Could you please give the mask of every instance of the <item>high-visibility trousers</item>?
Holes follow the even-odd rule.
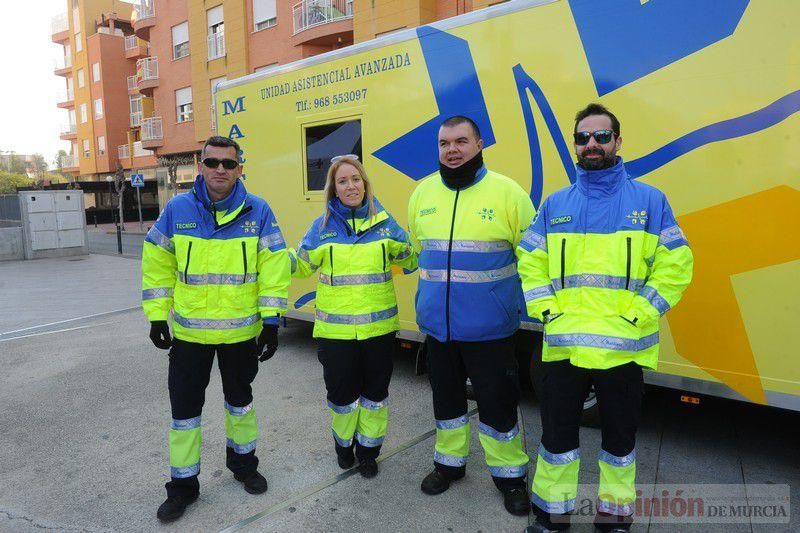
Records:
[[[451,341],[443,343],[428,335],[426,342],[429,372],[436,426],[434,466],[451,477],[461,477],[464,473],[470,446],[470,426],[467,414],[466,379],[470,379],[478,405],[479,415],[479,439],[483,447],[489,471],[497,487],[503,489],[524,485],[529,459],[523,448],[517,414],[520,392],[514,337],[478,342]]]
[[[258,431],[251,386],[258,371],[255,339],[233,344],[206,345],[174,339],[170,353],[168,383],[172,415],[172,421],[169,433],[169,448],[171,479],[166,485],[168,495],[183,494],[189,496],[196,494],[199,490],[198,476],[201,462],[201,417],[214,356],[217,355],[223,388],[227,442],[226,453],[226,465],[234,474],[245,475],[256,470],[258,462],[255,452]]]
[[[355,446],[355,454],[360,460],[377,458],[387,432],[389,411],[388,402],[388,389],[393,369],[393,353],[396,334],[392,332],[387,334],[362,340],[344,340],[319,338],[318,360],[322,363],[328,405],[331,415],[331,426],[336,454],[349,456]]]
[[[555,530],[562,530],[569,526],[569,512],[575,509],[580,461],[579,428],[585,398],[590,386],[594,387],[600,413],[602,442],[598,460],[600,474],[595,523],[602,529],[609,527],[630,527],[635,501],[635,476],[636,468],[635,437],[641,415],[641,402],[643,391],[643,369],[634,362],[604,370],[575,367],[567,360],[542,363],[542,378],[537,390],[539,398],[542,423],[542,437],[531,492],[532,509],[540,522]]]

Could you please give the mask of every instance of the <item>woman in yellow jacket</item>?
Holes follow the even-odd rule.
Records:
[[[399,327],[398,311],[391,269],[392,263],[410,270],[416,269],[416,257],[409,244],[407,234],[377,201],[363,167],[355,155],[335,157],[327,174],[325,189],[326,209],[312,224],[296,250],[291,250],[293,277],[307,277],[319,270],[313,335],[319,340],[318,358],[322,364],[336,452],[339,466],[344,469],[352,467],[357,456],[361,475],[369,479],[377,474],[376,461],[388,427],[388,386],[391,378],[393,343]]]

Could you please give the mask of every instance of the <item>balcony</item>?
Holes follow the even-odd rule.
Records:
[[[127,84],[128,94],[132,96],[139,94],[138,83],[138,79],[136,75],[132,75],[127,77]]]
[[[346,42],[352,42],[353,26],[353,0],[304,0],[294,5],[293,12],[294,33],[292,39],[293,45],[306,44],[331,45]]]
[[[62,171],[77,171],[79,168],[79,159],[77,155],[62,155],[59,160]]]
[[[134,35],[125,36],[125,54],[127,59],[137,59],[145,57],[149,55],[149,46],[147,42]]]
[[[225,42],[224,36],[225,34],[224,31],[208,34],[208,61],[223,57],[226,55]]]
[[[60,139],[65,140],[71,140],[77,138],[77,126],[74,124],[62,124],[60,131]]]
[[[163,138],[162,117],[150,117],[142,119],[141,128],[141,133],[140,137],[142,142],[142,147],[146,149],[151,149],[163,146]]]
[[[150,29],[156,24],[155,0],[140,0],[136,3],[132,17],[133,29],[137,36],[149,42]]]
[[[71,75],[72,71],[72,66],[71,57],[65,56],[61,58],[54,61],[54,74],[60,76],[67,76]]]
[[[74,98],[74,94],[70,91],[60,91],[57,96],[57,107],[64,109],[73,108],[75,107]]]
[[[67,13],[63,13],[56,16],[51,19],[51,40],[56,43],[58,43],[69,40],[69,23]]]
[[[157,57],[152,57],[137,60],[137,85],[140,93],[146,96],[151,96],[153,89],[159,85],[159,74],[158,61]]]
[[[130,168],[134,162],[131,158],[131,145],[126,144],[118,146],[118,158],[121,165],[125,168]],[[153,151],[143,148],[143,144],[142,141],[137,141],[132,144],[134,158],[145,157],[151,157],[155,155]]]

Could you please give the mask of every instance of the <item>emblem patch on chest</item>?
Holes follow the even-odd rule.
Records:
[[[550,225],[553,226],[560,224],[572,222],[572,218],[571,215],[563,215],[565,216],[560,216],[551,218],[550,221]]]
[[[435,213],[437,209],[436,207],[429,207],[431,208],[426,208],[419,211],[419,216],[421,217]]]
[[[493,221],[496,215],[494,208],[487,208],[485,207],[478,211],[477,212],[478,216],[484,221]]]
[[[322,241],[331,238],[335,237],[339,234],[335,231],[328,231],[319,235],[321,236],[319,237],[320,241]]]
[[[648,218],[646,210],[634,210],[629,214],[625,217],[630,220],[633,225],[639,224],[643,225],[647,223]]]
[[[257,234],[259,229],[258,225],[256,221],[245,221],[242,226],[240,226],[244,231],[244,233],[250,233]]]
[[[176,223],[176,229],[180,230],[189,229],[193,229],[197,228],[197,223],[193,222],[188,222],[190,223]]]

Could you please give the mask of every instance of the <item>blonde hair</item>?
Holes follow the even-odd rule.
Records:
[[[325,211],[323,221],[323,227],[326,226],[330,216],[329,204],[336,196],[335,174],[342,165],[348,164],[356,168],[364,184],[364,200],[368,207],[368,219],[374,218],[377,214],[371,183],[366,174],[364,167],[357,159],[345,156],[338,159],[332,164],[328,170],[324,188],[325,204]]]

